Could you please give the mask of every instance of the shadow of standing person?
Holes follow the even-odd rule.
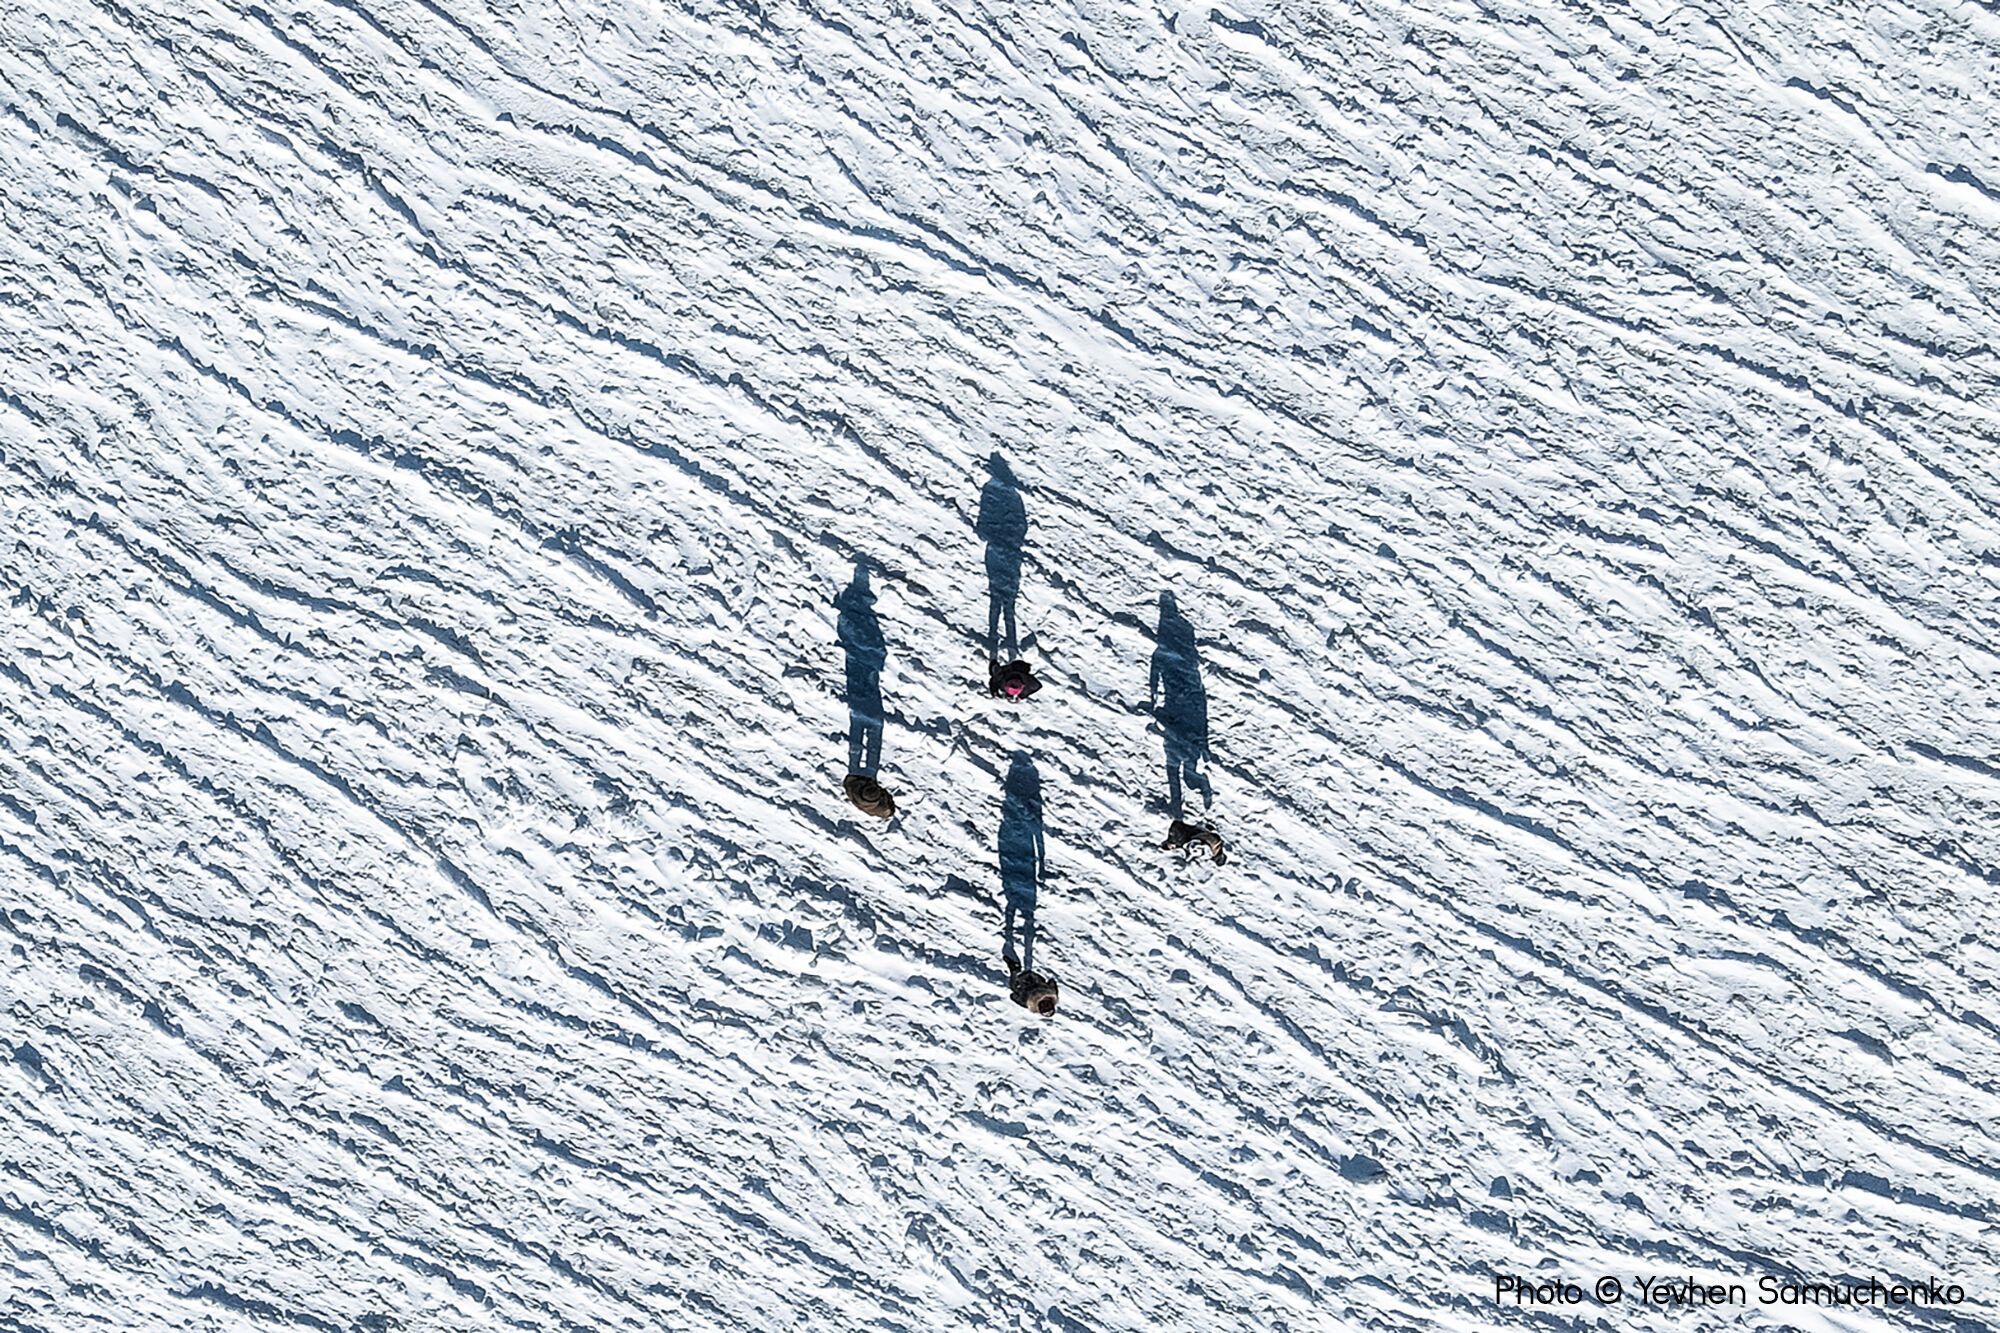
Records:
[[[1017,480],[1001,454],[996,451],[988,458],[989,479],[982,490],[975,531],[986,543],[985,561],[989,585],[989,627],[987,641],[990,662],[1008,661],[1019,656],[1016,606],[1020,587],[1023,553],[1028,523]],[[1005,627],[1005,658],[1001,654],[1003,622]]]
[[[1053,979],[1033,970],[1038,892],[1047,872],[1040,774],[1030,756],[1016,751],[1006,775],[997,845],[1005,913],[1003,924],[1003,960],[1008,967],[1010,996],[1015,1002],[1040,1015],[1052,1014],[1057,1004],[1058,990]],[[1018,921],[1020,950],[1015,950]]]
[[[1193,627],[1180,612],[1171,591],[1160,595],[1160,615],[1149,679],[1149,707],[1162,727],[1167,774],[1169,815],[1177,819],[1183,812],[1183,784],[1200,792],[1205,808],[1212,803],[1212,785],[1198,769],[1199,762],[1210,757],[1207,703]]]
[[[837,637],[845,652],[845,699],[850,715],[848,772],[874,776],[879,768],[884,723],[880,679],[886,660],[886,646],[870,585],[867,565],[857,562],[850,584],[835,598],[834,605],[838,608]]]
[[[836,635],[845,652],[845,699],[849,712],[849,771],[843,786],[852,802],[865,813],[886,819],[894,814],[894,801],[876,780],[880,765],[884,725],[881,674],[886,662],[886,646],[864,562],[857,562],[851,582],[833,601],[839,612]]]

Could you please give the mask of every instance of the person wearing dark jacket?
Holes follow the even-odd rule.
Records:
[[[848,798],[862,813],[878,818],[887,819],[894,816],[896,809],[893,797],[873,776],[859,773],[851,773],[844,779],[843,788]]]
[[[997,662],[992,664],[989,671],[989,692],[992,696],[1020,700],[1031,696],[1042,687],[1042,683],[1035,677],[1029,664],[1022,660],[1014,660],[1003,665]]]
[[[1215,864],[1223,864],[1226,858],[1224,842],[1218,834],[1208,827],[1174,819],[1170,825],[1167,837],[1160,847],[1167,850],[1185,850],[1197,845],[1207,847]]]
[[[1010,998],[1017,1004],[1040,1016],[1051,1016],[1056,1010],[1060,990],[1054,979],[1024,968],[1020,962],[1010,954],[1004,958],[1009,971]]]

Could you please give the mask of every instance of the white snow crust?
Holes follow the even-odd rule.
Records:
[[[1808,1328],[1994,1328],[2000,1292],[2000,706],[2000,10],[1960,4],[1243,0],[1222,4],[573,0],[44,0],[0,13],[0,1326],[25,1330],[1133,1330],[1760,1327],[1779,1315],[1496,1303],[1496,1273],[1942,1277],[1967,1287],[1959,1309],[1797,1316]],[[1146,693],[1163,590],[1197,632],[1224,867],[1162,853],[1163,738]],[[1064,988],[1046,1023],[1007,1000],[995,848],[1003,778],[1018,753],[1040,771],[1048,852],[1035,958]],[[974,521],[990,453],[1012,464],[1029,521],[1020,620],[1048,689],[1013,709],[985,697],[986,568]],[[848,717],[833,602],[867,564],[887,648],[883,776],[904,809],[883,825],[843,801]]]

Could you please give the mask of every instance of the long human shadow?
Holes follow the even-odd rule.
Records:
[[[865,563],[857,562],[851,581],[833,601],[838,610],[837,635],[845,653],[845,701],[849,710],[849,773],[874,777],[879,770],[884,726],[881,674],[886,662],[886,646]]]
[[[1160,724],[1164,739],[1169,815],[1177,820],[1183,813],[1185,785],[1201,792],[1204,808],[1212,803],[1212,784],[1199,768],[1201,761],[1210,758],[1208,706],[1193,626],[1180,612],[1172,592],[1162,592],[1159,603],[1160,615],[1149,679],[1149,707]]]
[[[1005,911],[1003,923],[1003,959],[1025,971],[1032,971],[1036,930],[1035,917],[1039,888],[1044,877],[1046,853],[1040,775],[1032,759],[1024,753],[1013,753],[1003,788],[1003,803],[997,843]],[[1021,948],[1016,951],[1017,923]]]
[[[989,624],[987,644],[991,661],[1012,661],[1020,655],[1016,610],[1028,523],[1018,481],[1002,455],[995,450],[988,458],[989,479],[982,489],[975,531],[986,543],[985,561],[989,587]],[[1000,653],[1004,641],[1005,657]]]

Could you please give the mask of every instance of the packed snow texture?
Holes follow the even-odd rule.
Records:
[[[2000,16],[1990,4],[1252,3],[551,4],[548,0],[51,0],[2,13],[0,874],[6,934],[0,1081],[0,1325],[27,1330],[1695,1328],[1633,1305],[1540,1313],[1494,1303],[1494,1274],[1941,1277],[1967,1286],[1957,1310],[1842,1313],[1824,1328],[1994,1327],[2000,1265],[2000,711],[1993,688],[2000,617]],[[1191,631],[1204,720],[1186,806],[1230,840],[1228,865],[1161,852],[1172,717],[1148,707],[1164,591]],[[1034,961],[1063,987],[1051,1021],[1010,1004],[1001,960],[1003,784],[1034,777],[1045,844]],[[999,454],[1025,516],[1018,629],[1047,689],[1020,706],[987,697],[988,553],[977,516]],[[886,824],[847,805],[847,605],[880,624]]]

